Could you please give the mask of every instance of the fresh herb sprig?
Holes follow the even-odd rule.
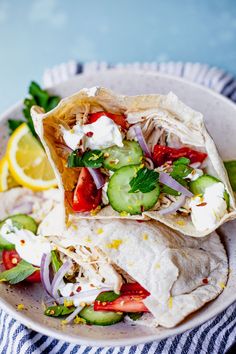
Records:
[[[99,168],[102,166],[104,159],[104,154],[102,151],[98,150],[94,150],[86,151],[83,155],[79,155],[79,149],[75,150],[70,154],[68,158],[67,165],[69,167],[84,167]]]
[[[22,111],[23,115],[25,118],[25,120],[21,120],[11,119],[8,120],[8,125],[10,134],[12,134],[15,129],[21,124],[25,122],[27,123],[30,129],[34,136],[38,136],[37,135],[35,131],[32,119],[30,112],[31,108],[33,105],[37,105],[41,107],[47,112],[56,107],[60,101],[62,99],[58,96],[50,95],[47,91],[42,89],[36,82],[32,81],[29,87],[29,91],[28,91],[30,96],[24,100],[24,106]]]
[[[110,291],[104,291],[106,292],[101,292],[97,297],[95,301],[107,302],[111,302],[115,300],[120,297],[120,295],[115,293],[116,292]]]
[[[151,170],[145,167],[139,169],[135,177],[133,177],[129,183],[129,184],[131,188],[128,193],[136,193],[138,192],[147,193],[153,190],[158,186],[159,182],[158,183],[159,173],[153,170]]]
[[[171,173],[169,174],[175,179],[182,179],[187,177],[193,170],[193,168],[189,166],[190,162],[190,160],[184,157],[183,157],[173,162],[173,169]]]
[[[68,315],[74,311],[75,309],[75,307],[73,306],[67,307],[63,305],[56,305],[58,306],[53,306],[47,307],[47,308],[44,313],[46,315],[50,317],[58,317]]]
[[[194,169],[189,166],[190,162],[189,158],[182,157],[177,160],[173,162],[172,171],[170,174],[171,178],[172,177],[182,185],[186,187],[188,186],[188,185],[187,181],[183,178],[186,178],[193,170]],[[166,194],[177,196],[181,193],[165,185],[163,185],[161,191]]]
[[[12,268],[1,273],[0,274],[0,280],[9,282],[11,284],[16,284],[24,280],[29,276],[35,272],[37,270],[39,270],[39,268],[35,267],[29,263],[24,260],[21,260],[16,266]]]

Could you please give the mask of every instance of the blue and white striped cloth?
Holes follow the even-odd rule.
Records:
[[[111,348],[102,348],[76,345],[60,341],[28,329],[23,325],[13,319],[1,309],[0,313],[0,354],[76,354],[140,354],[151,354],[155,353],[160,354],[201,354],[205,353],[220,354],[224,354],[236,340],[236,304],[233,304],[219,315],[200,326],[179,335],[162,340],[135,346],[131,346]],[[106,70],[110,68],[119,68],[140,69],[148,71],[153,70],[169,74],[183,77],[188,80],[207,86],[236,102],[236,78],[215,67],[211,67],[197,63],[149,63],[119,64],[115,66],[111,66],[106,63],[99,63],[95,62],[83,64],[70,61],[71,62],[54,67],[45,71],[43,79],[45,87],[49,87],[82,72],[86,72],[90,73],[99,70]]]

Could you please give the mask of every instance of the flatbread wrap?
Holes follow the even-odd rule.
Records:
[[[218,296],[223,290],[227,281],[228,271],[228,263],[226,253],[217,233],[213,233],[207,237],[201,238],[194,238],[185,236],[156,221],[139,223],[131,220],[88,220],[84,219],[80,220],[76,218],[68,229],[59,236],[47,236],[57,251],[64,257],[71,259],[77,266],[77,271],[80,275],[79,281],[87,282],[92,286],[101,286],[106,287],[118,294],[118,298],[113,302],[104,302],[102,310],[113,309],[126,312],[131,301],[136,301],[135,304],[142,306],[140,311],[145,313],[140,320],[140,323],[154,326],[174,327],[187,316]],[[124,297],[123,290],[129,283],[140,285],[146,296],[140,297],[136,294],[128,300]],[[54,229],[48,229],[49,219],[45,225],[41,224],[41,232],[50,235]],[[76,295],[65,297],[63,301],[77,300]],[[104,271],[105,276],[102,285],[97,283]],[[95,301],[94,306],[101,305]],[[132,308],[135,313],[134,304]]]
[[[167,95],[122,96],[103,88],[92,88],[82,90],[70,97],[63,99],[55,109],[45,114],[39,107],[33,107],[31,112],[36,130],[43,144],[57,176],[59,187],[64,193],[65,216],[67,220],[73,215],[79,218],[93,218],[155,219],[189,236],[203,237],[215,230],[223,223],[235,217],[235,201],[225,168],[212,139],[205,128],[202,114],[193,110],[182,102],[171,92]]]

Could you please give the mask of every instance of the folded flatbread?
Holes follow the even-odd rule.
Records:
[[[109,271],[106,271],[106,284],[112,284],[116,292],[121,285],[119,275],[123,273],[140,284],[152,294],[143,301],[154,317],[154,325],[160,325],[166,327],[172,327],[178,324],[187,316],[218,296],[222,291],[227,281],[228,271],[228,265],[226,253],[218,235],[216,232],[204,238],[194,238],[185,236],[156,221],[152,221],[140,223],[136,221],[116,219],[112,221],[102,220],[80,220],[76,218],[65,233],[61,232],[61,237],[50,236],[51,240],[58,249],[80,265],[81,246],[93,253],[95,249],[103,258],[103,262]],[[54,231],[46,226],[41,230],[49,235]],[[90,282],[95,281],[91,275]],[[71,245],[75,251],[71,253]],[[104,263],[105,258],[107,263]]]
[[[68,151],[66,151],[61,128],[70,129],[77,123],[84,124],[89,113],[95,113],[101,111],[105,111],[117,114],[125,114],[129,124],[139,124],[150,150],[157,144],[175,146],[183,146],[207,153],[204,170],[208,174],[218,178],[224,185],[229,197],[229,209],[224,215],[219,217],[215,225],[200,231],[196,229],[189,214],[175,213],[162,215],[156,210],[149,210],[137,215],[122,215],[114,210],[110,205],[104,206],[96,213],[77,213],[78,218],[104,219],[108,218],[147,219],[155,219],[189,236],[202,237],[210,233],[227,221],[235,218],[236,210],[234,195],[225,168],[214,143],[204,126],[202,114],[193,110],[180,101],[172,92],[167,95],[124,96],[115,94],[104,88],[98,88],[94,91],[84,89],[70,97],[63,99],[55,109],[45,114],[39,107],[33,107],[31,112],[36,130],[44,146],[56,174],[59,186],[66,193],[74,190],[80,173],[80,168],[67,168]],[[66,218],[74,214],[66,197],[64,201]],[[128,135],[133,138],[131,129]]]

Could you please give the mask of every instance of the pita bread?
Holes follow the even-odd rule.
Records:
[[[218,296],[222,291],[227,281],[228,271],[228,263],[226,253],[217,233],[213,233],[207,237],[201,238],[194,238],[185,236],[156,221],[152,221],[140,223],[129,220],[115,220],[111,221],[103,220],[81,220],[75,219],[66,232],[60,237],[52,237],[51,239],[55,245],[66,252],[66,247],[80,245],[98,249],[107,257],[109,262],[115,267],[117,266],[152,294],[143,301],[155,318],[155,325],[160,325],[166,327],[174,327],[187,316]]]
[[[172,93],[165,95],[125,96],[116,94],[104,88],[90,90],[84,89],[70,97],[63,99],[55,109],[45,114],[39,107],[33,107],[31,112],[36,130],[45,148],[58,180],[59,188],[64,191],[67,196],[75,187],[80,172],[79,168],[68,168],[66,162],[67,157],[62,134],[61,127],[70,129],[78,122],[83,124],[88,114],[103,110],[113,113],[126,114],[129,124],[140,124],[146,141],[150,148],[159,143],[163,144],[167,138],[176,146],[186,146],[207,153],[205,172],[221,180],[230,197],[230,210],[219,220],[215,226],[203,231],[198,231],[192,222],[191,217],[175,213],[167,215],[162,215],[156,210],[151,210],[144,212],[140,215],[130,215],[122,216],[108,205],[94,213],[80,213],[76,214],[78,218],[105,219],[125,218],[130,219],[155,219],[187,235],[197,237],[203,237],[216,229],[225,222],[236,217],[236,209],[234,195],[225,168],[212,139],[204,126],[202,114],[193,110],[182,102]],[[66,197],[64,201],[66,217],[74,214]],[[128,133],[132,139],[132,128]]]

